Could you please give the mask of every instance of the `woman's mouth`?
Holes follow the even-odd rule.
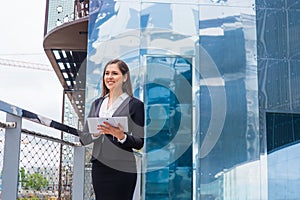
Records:
[[[106,83],[109,85],[113,84],[115,82],[113,81],[107,81]]]

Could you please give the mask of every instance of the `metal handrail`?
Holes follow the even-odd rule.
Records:
[[[23,147],[25,149],[26,142],[21,145],[22,137],[22,133],[31,136],[34,138],[39,138],[36,142],[40,142],[40,139],[51,141],[60,145],[54,148],[60,148],[59,153],[59,161],[58,190],[58,199],[61,199],[62,191],[62,169],[63,163],[62,159],[63,151],[63,144],[72,147],[73,154],[72,159],[73,159],[72,170],[72,199],[76,200],[78,199],[82,200],[84,189],[84,180],[85,152],[85,148],[78,142],[72,142],[62,139],[57,138],[44,134],[24,129],[22,129],[22,119],[29,120],[44,126],[50,127],[63,132],[69,133],[75,136],[78,136],[78,130],[77,129],[26,110],[0,100],[0,110],[7,114],[6,122],[0,122],[0,128],[5,128],[5,134],[3,156],[2,184],[1,193],[2,199],[17,199],[19,184],[18,176],[20,172],[19,166],[21,161],[20,156]],[[40,155],[37,153],[38,156],[44,156],[43,151]],[[39,152],[42,150],[39,147]],[[28,146],[32,148],[32,145]]]
[[[21,132],[25,134],[30,135],[34,137],[36,137],[50,141],[65,145],[74,147],[77,146],[82,146],[80,142],[71,142],[61,139],[47,135],[46,135],[42,133],[37,132],[28,130],[26,129],[22,129]]]
[[[0,111],[3,111],[9,114],[24,118],[30,121],[32,121],[45,126],[53,128],[57,130],[65,132],[73,135],[78,136],[78,132],[81,131],[77,129],[64,124],[53,120],[48,118],[41,115],[36,114],[32,112],[18,107],[7,103],[1,100],[0,101]]]

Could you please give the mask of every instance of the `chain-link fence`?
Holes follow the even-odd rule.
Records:
[[[19,172],[18,199],[26,199],[30,198],[43,199],[71,199],[73,168],[73,143],[68,144],[64,141],[47,137],[43,138],[42,136],[30,131],[22,130],[20,155]]]

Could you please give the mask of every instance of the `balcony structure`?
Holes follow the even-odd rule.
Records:
[[[89,0],[71,0],[60,2],[47,0],[46,17],[44,31],[44,49],[48,58],[62,85],[65,93],[72,105],[78,117],[78,126],[83,126],[85,94],[85,74],[87,50],[87,38],[88,22]]]

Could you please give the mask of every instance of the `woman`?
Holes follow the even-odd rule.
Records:
[[[103,117],[126,116],[128,119],[128,132],[124,132],[122,127],[119,123],[118,128],[106,123],[98,125],[99,132],[95,134],[90,134],[86,124],[83,132],[79,134],[81,142],[85,145],[93,143],[93,148],[91,161],[92,163],[92,179],[96,200],[132,200],[137,178],[136,161],[134,156],[133,149],[141,149],[144,144],[144,103],[133,97],[132,87],[130,77],[129,69],[126,63],[118,59],[114,59],[107,63],[103,71],[102,84],[102,95],[92,103],[88,117]]]

